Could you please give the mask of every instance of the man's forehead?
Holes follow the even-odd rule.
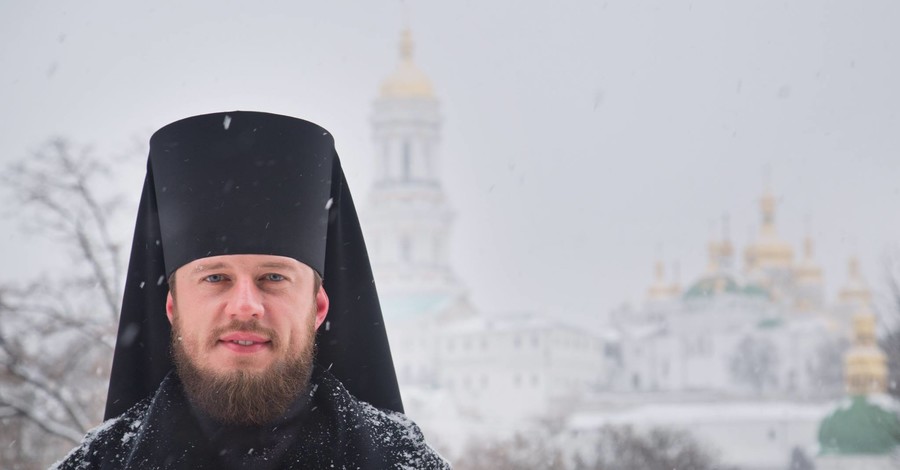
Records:
[[[179,268],[178,271],[189,272],[201,272],[216,269],[239,269],[274,268],[299,271],[313,268],[293,258],[275,255],[241,254],[236,255],[221,255],[197,259]]]

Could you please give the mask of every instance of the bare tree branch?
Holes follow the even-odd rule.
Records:
[[[13,363],[7,361],[5,369],[8,373],[11,376],[33,386],[35,390],[43,392],[49,396],[55,404],[61,408],[73,423],[80,429],[85,430],[89,428],[91,421],[86,415],[84,411],[66,388],[62,388],[51,379],[33,368],[24,367],[20,362]]]
[[[3,434],[18,440],[18,458],[31,459],[27,466],[47,466],[66,450],[46,446],[47,442],[78,443],[86,431],[99,422],[114,341],[122,279],[121,241],[116,238],[113,230],[121,199],[109,190],[109,162],[96,157],[89,146],[76,147],[64,139],[56,138],[50,140],[30,157],[0,173],[8,202],[1,206],[35,236],[53,240],[71,256],[71,262],[55,276],[46,274],[29,281],[0,284],[0,414],[4,427]],[[34,449],[45,449],[43,455],[33,455]]]
[[[0,397],[0,407],[8,407],[16,411],[18,414],[37,426],[48,434],[62,438],[74,445],[79,444],[85,432],[63,426],[51,419],[49,419],[33,407],[24,404],[20,404],[12,402],[3,397]]]

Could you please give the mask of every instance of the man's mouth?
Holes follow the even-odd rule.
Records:
[[[268,347],[271,343],[270,339],[256,334],[243,332],[233,332],[220,337],[219,342],[232,351],[241,352],[255,352]]]

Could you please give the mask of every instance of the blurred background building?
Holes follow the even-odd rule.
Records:
[[[364,216],[368,242],[401,386],[404,390],[432,391],[441,389],[453,397],[459,409],[486,422],[488,418],[512,421],[542,416],[558,408],[572,405],[589,391],[598,387],[603,367],[603,342],[599,337],[571,324],[528,313],[499,316],[482,315],[470,302],[463,282],[450,264],[447,256],[454,215],[441,186],[439,104],[429,79],[413,61],[413,38],[408,30],[402,33],[399,50],[400,59],[395,72],[382,82],[374,107],[372,121],[377,174]]]
[[[677,272],[667,278],[663,259],[658,260],[642,306],[615,310],[605,322],[599,314],[588,324],[564,321],[561,312],[482,313],[468,298],[464,277],[455,272],[448,256],[455,212],[442,189],[440,165],[441,114],[430,78],[415,64],[413,37],[408,29],[402,33],[396,70],[382,82],[371,117],[376,175],[363,217],[399,379],[409,413],[441,447],[457,453],[478,436],[512,435],[520,427],[542,420],[564,420],[566,432],[583,437],[598,433],[607,425],[630,425],[641,429],[668,428],[686,431],[721,454],[722,462],[748,469],[781,469],[793,451],[815,456],[822,468],[875,468],[891,459],[900,435],[873,438],[878,456],[845,457],[860,448],[846,437],[893,432],[893,423],[874,429],[867,420],[848,417],[867,413],[888,419],[892,412],[879,411],[878,404],[893,403],[884,393],[885,356],[873,350],[874,316],[862,316],[873,300],[855,257],[850,258],[843,286],[836,300],[829,302],[823,285],[826,274],[817,261],[812,236],[806,235],[799,250],[778,233],[776,197],[768,187],[759,199],[760,229],[740,255],[730,239],[727,217],[721,223],[721,234],[708,242],[706,269],[682,285]],[[844,395],[846,374],[852,402],[834,411],[834,400]],[[841,360],[853,339],[852,359]]]

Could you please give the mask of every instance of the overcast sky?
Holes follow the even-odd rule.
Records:
[[[759,225],[758,203],[767,166],[778,202],[778,232],[799,250],[808,225],[816,242],[817,258],[825,268],[830,299],[844,280],[847,257],[858,254],[871,284],[879,285],[885,252],[900,239],[900,1],[778,1],[640,1],[272,2],[202,1],[180,2],[60,2],[5,0],[0,15],[0,165],[22,159],[53,134],[95,145],[100,154],[121,154],[135,137],[144,142],[156,128],[189,115],[236,109],[268,111],[306,118],[332,130],[358,206],[366,200],[373,168],[370,116],[379,84],[395,67],[400,32],[407,23],[414,34],[416,63],[432,78],[444,117],[441,152],[445,187],[457,215],[451,242],[455,268],[471,290],[476,305],[485,312],[527,310],[566,315],[600,315],[626,301],[639,304],[652,277],[652,263],[660,252],[667,263],[680,262],[683,285],[703,271],[711,224],[727,213],[739,254]],[[11,221],[0,221],[0,277],[7,280],[60,265],[44,247],[21,234]],[[137,200],[146,156],[139,156],[117,181],[128,196]],[[130,241],[131,215],[120,230]]]

